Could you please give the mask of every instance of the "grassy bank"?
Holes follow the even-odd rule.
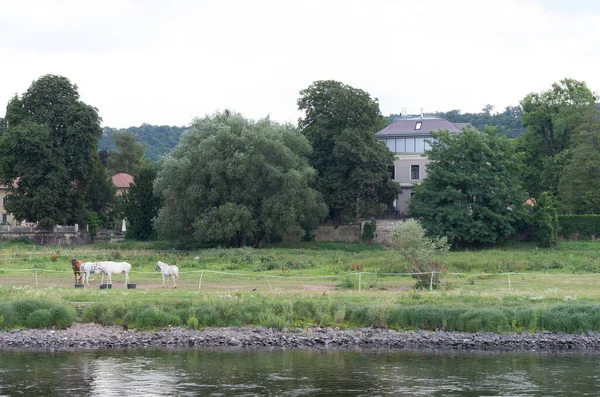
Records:
[[[479,332],[534,332],[544,330],[556,332],[580,333],[589,330],[600,330],[600,304],[586,301],[566,302],[556,299],[535,301],[509,296],[500,299],[487,297],[464,297],[424,293],[368,295],[339,294],[334,296],[297,296],[255,293],[227,292],[220,293],[176,290],[153,291],[125,290],[118,291],[45,289],[26,288],[22,289],[2,288],[0,292],[6,298],[0,306],[0,324],[3,328],[28,327],[67,326],[73,321],[92,322],[109,325],[116,324],[138,329],[152,329],[174,326],[193,328],[235,326],[265,326],[279,329],[316,326],[348,328],[373,327],[386,327],[401,330],[437,330]]]
[[[562,242],[557,248],[542,250],[528,244],[517,244],[486,250],[453,252],[438,260],[447,266],[441,289],[432,293],[413,289],[415,281],[409,276],[389,275],[408,271],[397,253],[384,247],[353,244],[313,243],[257,249],[212,249],[196,251],[155,250],[167,246],[163,243],[125,243],[118,245],[99,245],[80,247],[34,247],[30,245],[4,243],[0,245],[0,293],[4,298],[0,308],[0,328],[61,326],[75,321],[125,325],[131,328],[150,329],[176,325],[198,328],[213,326],[260,325],[278,328],[319,326],[353,328],[374,326],[407,329],[508,332],[544,330],[570,332],[600,330],[600,242]],[[70,258],[89,260],[124,260],[133,265],[130,277],[138,287],[132,291],[123,288],[124,276],[113,276],[114,287],[110,291],[97,289],[98,279],[93,281],[94,289],[74,289]],[[177,265],[181,271],[178,290],[160,290],[161,279],[154,267],[157,260]]]

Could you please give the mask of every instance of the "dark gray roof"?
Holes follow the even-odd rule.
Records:
[[[464,129],[471,125],[467,123],[452,123],[445,119],[439,118],[413,118],[411,119],[396,119],[393,123],[376,133],[376,137],[381,138],[392,136],[416,136],[429,135],[433,131],[448,131],[452,133],[459,133]],[[418,122],[422,123],[420,129],[415,129]]]

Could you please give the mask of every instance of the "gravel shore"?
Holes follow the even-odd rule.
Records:
[[[358,348],[427,349],[501,351],[554,351],[577,350],[600,351],[600,333],[592,331],[579,335],[545,332],[533,334],[521,333],[504,334],[414,331],[397,332],[393,330],[366,328],[355,330],[338,330],[330,328],[315,328],[278,331],[264,327],[240,327],[214,328],[197,331],[177,327],[156,331],[147,331],[125,330],[121,327],[78,323],[65,330],[32,329],[28,330],[12,330],[0,332],[0,348],[98,349],[107,348],[222,346],[296,348]]]

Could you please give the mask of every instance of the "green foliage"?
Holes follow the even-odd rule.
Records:
[[[122,173],[133,175],[144,165],[143,157],[145,150],[145,145],[137,141],[134,134],[124,130],[114,131],[112,137],[118,150],[112,150],[108,152],[108,166],[113,174]]]
[[[592,236],[596,237],[596,238],[600,236],[600,215],[559,215],[558,219],[560,227],[560,235],[566,238],[575,238],[588,239]]]
[[[153,224],[153,220],[158,214],[160,203],[159,197],[154,193],[153,186],[157,173],[153,167],[142,167],[134,176],[134,182],[125,196],[124,194],[124,213],[130,224],[130,228],[127,231],[127,237],[144,241],[149,239],[155,235]]]
[[[460,110],[453,110],[446,112],[435,112],[434,116],[446,119],[451,122],[456,123],[469,123],[476,129],[482,131],[488,126],[497,128],[500,134],[507,136],[509,138],[514,138],[523,134],[524,130],[520,120],[522,113],[520,106],[507,106],[503,112],[499,112],[492,114],[493,106],[487,104],[480,113],[461,113]]]
[[[51,321],[52,325],[59,329],[64,329],[70,326],[75,320],[75,311],[71,307],[64,305],[57,305],[59,306],[54,306],[50,309]]]
[[[49,310],[45,309],[38,309],[29,314],[26,320],[27,327],[32,328],[46,328],[51,326],[52,322],[52,316]]]
[[[96,226],[106,225],[112,218],[117,207],[117,200],[114,186],[106,168],[98,161],[96,161],[94,167],[91,184],[85,193],[85,198],[86,206],[90,212],[95,213],[100,221]]]
[[[550,90],[539,93],[528,94],[520,103],[523,109],[522,122],[527,131],[519,140],[519,145],[524,155],[524,176],[525,186],[531,195],[538,196],[544,191],[549,191],[556,195],[559,184],[559,180],[563,169],[568,163],[568,155],[566,151],[572,147],[574,134],[588,125],[594,123],[598,112],[596,102],[598,98],[589,90],[585,82],[569,79],[565,79],[553,84]]]
[[[596,122],[584,127],[574,135],[573,139],[575,147],[569,152],[570,162],[563,168],[558,189],[561,210],[566,213],[579,214],[600,214],[600,123]]]
[[[90,234],[92,238],[93,239],[96,234],[98,227],[100,227],[103,223],[101,219],[96,212],[90,211],[86,220],[87,223],[89,227]]]
[[[155,224],[163,237],[202,244],[224,244],[245,245],[247,241],[259,244],[282,238],[283,233],[303,233],[315,228],[326,212],[321,196],[311,187],[315,174],[305,157],[311,151],[308,141],[291,126],[278,124],[266,119],[255,122],[245,119],[241,115],[225,111],[195,121],[191,128],[184,134],[178,146],[163,162],[155,184],[156,192],[164,201]]]
[[[8,127],[0,137],[0,178],[2,183],[8,186],[6,210],[14,215],[16,219],[25,219],[39,222],[42,227],[49,228],[56,224],[65,224],[80,223],[86,217],[84,195],[91,182],[96,162],[97,143],[101,135],[100,120],[96,109],[80,101],[76,86],[65,77],[46,75],[37,79],[21,97],[16,96],[8,102],[6,114]]]
[[[497,244],[514,233],[517,221],[522,217],[522,205],[526,197],[520,183],[520,161],[514,150],[512,143],[506,138],[496,135],[496,130],[488,128],[483,133],[469,128],[458,134],[451,134],[447,132],[433,133],[434,139],[428,156],[431,161],[427,168],[427,178],[419,185],[415,187],[415,194],[409,202],[409,216],[420,219],[425,229],[434,236],[446,236],[454,246],[486,244]]]
[[[558,215],[553,196],[548,192],[543,192],[539,199],[535,201],[528,211],[527,218],[526,218],[536,241],[539,247],[548,248],[556,245],[559,225]]]
[[[375,221],[368,221],[370,222],[365,222],[362,228],[361,236],[361,240],[364,242],[372,242],[375,236],[376,225]]]
[[[434,262],[434,256],[438,255],[442,255],[448,252],[449,246],[446,237],[432,238],[425,237],[425,231],[419,222],[413,219],[408,219],[395,226],[390,233],[390,238],[393,244],[396,249],[408,264],[411,272],[416,273],[413,277],[417,279],[417,288],[438,288],[440,285],[440,277],[441,269],[440,265]],[[432,280],[432,272],[435,272]]]
[[[342,217],[351,218],[370,215],[379,208],[378,204],[385,204],[395,199],[400,192],[399,186],[392,180],[390,170],[393,166],[395,156],[373,134],[385,126],[385,120],[381,115],[377,99],[373,99],[365,91],[331,80],[326,81],[316,81],[300,93],[301,97],[297,102],[299,109],[305,112],[305,117],[299,120],[299,127],[314,148],[310,158],[311,163],[318,173],[318,187],[329,207],[332,220],[337,224],[341,223]]]
[[[188,318],[187,324],[187,328],[194,330],[199,328],[199,322],[197,318],[193,316],[192,316]]]
[[[161,156],[168,154],[178,143],[182,134],[188,127],[168,126],[165,125],[161,126],[151,125],[145,123],[138,127],[129,127],[124,130],[135,136],[138,142],[144,145],[146,149],[145,153],[146,157],[150,159],[154,162],[157,162]],[[121,130],[105,127],[99,143],[99,148],[107,151],[114,150],[117,148],[113,139],[113,134]]]

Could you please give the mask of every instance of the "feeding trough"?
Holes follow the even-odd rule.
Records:
[[[100,289],[112,289],[112,284],[101,284],[100,287]]]
[[[84,288],[84,284],[74,284],[74,288]]]
[[[127,284],[127,289],[136,289],[136,284]]]

